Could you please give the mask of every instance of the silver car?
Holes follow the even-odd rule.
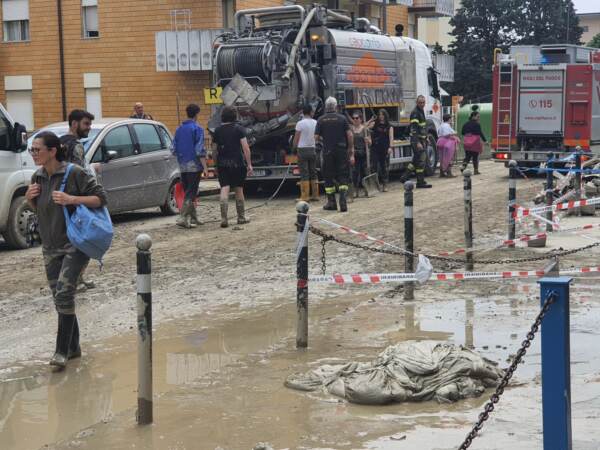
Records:
[[[175,186],[179,180],[179,169],[176,158],[170,151],[172,139],[168,130],[161,122],[137,119],[107,118],[94,121],[88,137],[80,141],[84,144],[86,160],[94,167],[99,181],[106,190],[108,197],[108,208],[111,213],[115,213],[154,207],[158,206],[164,214],[170,215],[178,213],[175,198]],[[59,122],[37,131],[52,131],[60,137],[68,132],[68,122]],[[35,137],[36,133],[29,138],[28,147]]]

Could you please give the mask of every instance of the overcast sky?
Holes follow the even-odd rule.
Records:
[[[577,13],[581,13],[600,12],[600,0],[573,0]]]

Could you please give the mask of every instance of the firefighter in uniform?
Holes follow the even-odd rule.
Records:
[[[337,112],[337,100],[333,97],[328,97],[325,102],[325,113],[317,122],[315,130],[315,140],[322,144],[323,163],[322,167],[327,201],[323,208],[327,210],[337,210],[337,204],[335,195],[336,189],[336,181],[339,194],[340,213],[347,211],[347,195],[349,184],[350,164],[354,164],[353,135],[346,117]]]
[[[427,144],[427,126],[424,108],[426,102],[424,96],[420,95],[417,98],[417,104],[411,113],[410,118],[410,137],[413,154],[413,161],[408,165],[407,170],[403,178],[404,182],[414,172],[416,173],[417,183],[416,188],[429,188],[433,187],[425,181],[426,148]]]

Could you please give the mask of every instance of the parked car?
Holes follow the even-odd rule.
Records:
[[[13,248],[25,248],[27,244],[25,235],[28,219],[32,212],[24,196],[30,179],[36,168],[31,155],[26,151],[27,146],[22,134],[26,131],[24,127],[14,122],[4,107],[0,103],[0,232],[9,246]]]
[[[176,157],[169,151],[172,140],[169,131],[161,122],[137,119],[108,118],[94,121],[88,137],[82,140],[86,159],[94,167],[99,181],[104,187],[108,196],[108,208],[111,214],[159,206],[164,215],[178,214],[175,198],[175,187],[180,177]],[[49,125],[39,130],[28,139],[27,144],[18,142],[14,136],[20,134],[5,110],[0,106],[0,231],[11,248],[27,248],[26,232],[28,217],[33,213],[26,201],[24,195],[32,175],[37,168],[27,150],[35,137],[40,131],[52,131],[60,137],[68,132],[68,122],[62,122]]]
[[[111,214],[159,206],[163,214],[170,215],[178,213],[175,198],[175,186],[180,176],[176,157],[171,154],[170,149],[172,138],[166,126],[156,121],[136,119],[107,118],[94,121],[87,139],[82,140],[87,162],[93,165],[99,181],[106,190],[108,198],[108,208]],[[60,136],[66,134],[68,130],[67,121],[49,125],[38,132],[49,130]],[[30,146],[37,132],[28,140]]]

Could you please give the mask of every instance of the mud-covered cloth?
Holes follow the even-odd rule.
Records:
[[[55,307],[58,313],[67,314],[75,314],[75,296],[77,284],[80,275],[87,265],[90,258],[70,244],[66,244],[63,248],[43,248],[43,253],[46,276],[53,296]]]
[[[453,402],[461,399],[480,396],[487,387],[495,387],[505,373],[493,362],[464,347],[432,342],[403,342],[387,348],[372,362],[350,362],[340,365],[324,365],[305,373],[291,374],[285,381],[285,387],[307,391],[321,390],[347,400],[352,403],[377,405],[398,402],[415,402],[435,399],[439,402]]]

